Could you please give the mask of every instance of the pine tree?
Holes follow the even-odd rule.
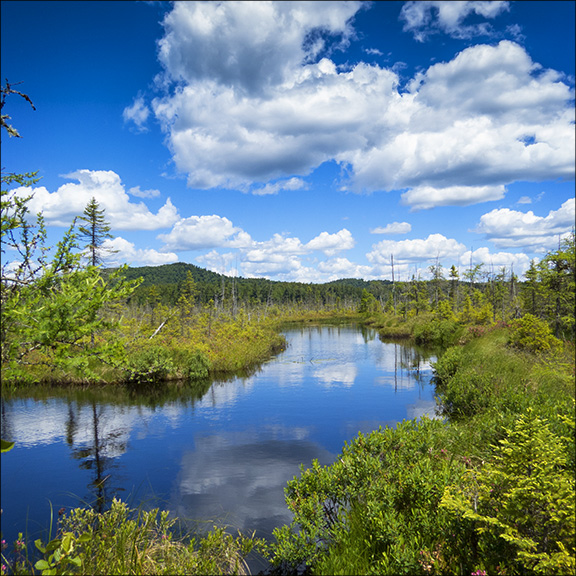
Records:
[[[87,205],[80,220],[87,224],[79,227],[79,239],[89,241],[85,247],[88,253],[89,261],[91,265],[96,266],[102,263],[105,254],[112,254],[118,252],[109,248],[105,248],[104,244],[107,239],[112,239],[113,237],[110,233],[110,227],[104,217],[104,209],[100,209],[99,205],[94,196]]]

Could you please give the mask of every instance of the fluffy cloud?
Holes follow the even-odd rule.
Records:
[[[464,245],[453,239],[449,239],[440,234],[431,234],[425,239],[414,239],[398,241],[384,240],[374,245],[371,252],[367,254],[368,260],[377,265],[389,265],[392,254],[396,265],[419,262],[434,262],[437,258],[441,261],[452,260],[457,260],[466,249]]]
[[[482,233],[498,247],[511,248],[524,248],[540,252],[553,249],[558,243],[558,237],[568,234],[573,227],[576,215],[575,204],[575,199],[571,198],[564,202],[558,210],[552,211],[545,217],[535,215],[533,211],[523,212],[512,210],[506,208],[493,210],[481,217],[477,232]]]
[[[170,252],[159,252],[153,249],[142,249],[136,248],[135,244],[121,237],[117,237],[105,241],[104,247],[117,252],[106,257],[106,265],[113,266],[120,265],[126,263],[132,266],[154,266],[173,263],[178,261],[178,256]]]
[[[494,18],[503,12],[509,10],[509,1],[427,1],[422,0],[405,2],[400,15],[400,19],[405,21],[404,30],[413,32],[415,39],[422,42],[431,34],[441,31],[453,37],[460,38],[470,38],[475,36],[489,34],[491,30],[489,24],[485,22],[474,25],[465,25],[464,21],[471,13],[486,18]]]
[[[150,110],[146,104],[142,96],[138,96],[134,101],[132,105],[124,109],[123,114],[123,118],[126,123],[133,123],[138,131],[147,131],[146,123],[150,114]]]
[[[416,210],[429,209],[438,206],[447,206],[451,205],[460,206],[465,206],[477,203],[502,199],[505,194],[505,186],[451,186],[444,188],[436,188],[429,186],[419,186],[408,191],[402,194],[402,203],[411,206],[412,210]]]
[[[128,193],[131,195],[142,198],[151,198],[160,196],[160,191],[155,189],[143,190],[140,189],[140,186],[129,188]]]
[[[505,252],[491,253],[487,247],[483,247],[473,251],[467,251],[462,254],[459,261],[460,265],[468,269],[471,263],[473,267],[478,264],[483,264],[483,271],[490,273],[498,273],[500,268],[506,268],[508,272],[514,271],[515,275],[522,276],[529,267],[530,263],[530,258],[525,253],[513,253]]]
[[[318,271],[321,272],[324,277],[324,282],[345,278],[352,278],[373,279],[373,272],[372,267],[364,265],[359,265],[352,262],[345,258],[340,257],[338,258],[334,258],[318,264]]]
[[[229,219],[215,215],[193,216],[179,220],[168,234],[161,234],[157,237],[165,243],[165,249],[177,251],[196,250],[227,246],[240,248],[251,244],[251,237],[241,229],[234,226]]]
[[[237,88],[248,95],[260,94],[292,78],[294,69],[303,62],[317,56],[326,46],[327,38],[317,32],[344,40],[353,33],[349,21],[361,7],[361,2],[330,1],[321,3],[311,2],[228,1],[224,2],[175,2],[173,9],[164,19],[165,35],[159,43],[159,58],[170,78],[190,84],[206,81]]]
[[[26,196],[33,192],[33,197],[28,206],[32,214],[42,211],[47,225],[60,226],[69,226],[74,218],[81,215],[93,196],[105,212],[105,217],[113,230],[153,230],[172,226],[179,218],[178,212],[168,198],[163,206],[154,215],[143,202],[132,203],[119,176],[114,171],[95,171],[83,169],[62,177],[77,181],[62,185],[54,192],[49,192],[45,187],[27,188],[20,188],[15,191],[17,195]]]
[[[355,243],[351,233],[345,228],[334,234],[323,232],[305,244],[299,238],[275,234],[267,241],[256,241],[226,218],[213,215],[187,218],[177,223],[170,233],[158,236],[165,244],[163,249],[176,251],[213,249],[207,253],[196,257],[196,261],[219,273],[233,276],[240,274],[247,277],[260,277],[265,276],[292,281],[323,282],[336,279],[343,274],[347,277],[359,277],[370,272],[370,266],[358,266],[341,257],[319,262],[314,254],[318,252],[331,257],[342,251],[351,249]],[[220,249],[226,249],[236,248],[236,252],[221,253]],[[315,267],[310,267],[305,264],[310,259]]]
[[[307,185],[305,181],[299,178],[294,177],[289,179],[273,183],[269,183],[262,187],[253,188],[251,192],[255,195],[273,195],[285,190],[292,191],[302,189],[306,189]]]
[[[378,227],[371,230],[370,229],[370,233],[375,234],[386,234],[390,235],[401,234],[405,234],[410,232],[412,228],[410,224],[406,222],[394,222],[389,224],[384,227]]]
[[[367,259],[373,264],[371,275],[365,274],[364,278],[377,277],[384,277],[390,280],[392,273],[392,265],[391,258],[393,254],[394,270],[396,279],[409,280],[413,275],[425,279],[431,278],[428,267],[437,261],[446,268],[453,264],[467,268],[471,265],[484,264],[484,271],[495,270],[505,266],[509,270],[513,269],[517,275],[521,275],[529,268],[530,260],[527,254],[504,252],[491,253],[486,246],[473,251],[467,250],[465,246],[454,239],[450,239],[440,234],[431,234],[427,238],[397,241],[386,240],[373,245],[371,252],[367,254]]]
[[[176,167],[188,176],[188,184],[195,188],[228,187],[265,195],[292,187],[324,162],[336,161],[346,168],[350,179],[341,186],[352,191],[406,190],[402,201],[417,208],[491,201],[505,194],[505,185],[518,179],[536,181],[574,177],[573,92],[556,72],[541,69],[518,44],[505,40],[494,46],[478,45],[466,49],[449,62],[438,63],[417,75],[403,90],[396,71],[362,63],[340,69],[329,59],[330,40],[341,42],[353,34],[352,18],[360,7],[360,3],[270,2],[176,2],[164,22],[165,34],[160,43],[160,59],[164,67],[166,86],[176,87],[152,101],[153,111],[165,131]],[[473,12],[490,18],[508,7],[504,2],[438,3],[440,21],[458,28],[465,16]]]
[[[348,250],[354,247],[355,243],[351,233],[347,229],[343,229],[335,234],[330,234],[326,232],[323,232],[305,245],[310,250],[316,250],[323,251],[327,256],[332,256],[344,250]]]

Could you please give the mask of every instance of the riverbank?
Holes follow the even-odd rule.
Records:
[[[277,542],[271,550],[273,564],[288,573],[301,565],[317,574],[507,574],[572,574],[576,568],[574,479],[575,475],[574,368],[574,344],[555,340],[547,326],[528,315],[509,326],[465,327],[465,336],[458,345],[447,348],[435,366],[436,394],[444,421],[423,419],[406,421],[395,427],[360,435],[343,449],[333,466],[312,466],[288,484],[287,505],[296,514],[293,523],[276,531]]]
[[[563,574],[574,568],[573,525],[574,515],[574,347],[566,342],[560,348],[554,339],[528,318],[522,325],[466,327],[466,342],[447,349],[435,365],[436,389],[445,423],[440,420],[408,420],[395,427],[358,435],[330,466],[315,465],[302,471],[300,478],[288,483],[287,508],[294,513],[294,522],[276,530],[276,540],[268,544],[252,538],[252,550],[270,559],[281,575],[300,564],[319,574],[346,573],[438,573],[537,574]],[[162,545],[156,523],[148,534],[139,522],[138,510],[130,510],[136,525],[125,519],[114,529],[142,534],[138,545],[125,541],[142,555]],[[78,552],[90,555],[91,569],[100,565],[100,573],[111,573],[119,557],[106,555],[100,548],[86,549],[80,540],[87,528],[69,526]],[[204,550],[215,555],[229,544],[207,534],[207,544],[199,536],[190,550]],[[176,546],[173,553],[192,545],[176,532],[163,532]],[[195,573],[184,559],[180,565],[171,564],[172,573]],[[153,570],[163,574],[162,555],[158,555]],[[544,544],[550,534],[563,545]],[[215,565],[213,573],[225,573],[230,567]],[[137,563],[129,566],[133,573],[144,573]],[[472,496],[481,504],[474,510]],[[20,573],[34,573],[30,566]],[[319,540],[329,545],[318,548]],[[234,543],[238,551],[245,544]],[[510,541],[501,534],[512,534]]]
[[[344,323],[361,319],[352,311],[324,310],[275,309],[265,315],[260,312],[248,313],[242,309],[234,315],[203,312],[179,318],[167,313],[167,321],[155,328],[157,320],[145,322],[136,318],[127,318],[112,331],[94,335],[91,342],[89,337],[84,344],[85,349],[94,352],[86,357],[79,357],[77,363],[67,361],[64,366],[48,353],[31,352],[19,366],[2,365],[3,390],[21,387],[34,386],[64,387],[68,386],[83,387],[112,385],[147,386],[169,381],[199,381],[209,378],[248,373],[262,363],[283,350],[286,344],[281,332],[284,326],[296,323]],[[110,347],[113,342],[113,352],[99,353],[105,347]]]

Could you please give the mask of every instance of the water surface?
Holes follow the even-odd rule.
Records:
[[[134,506],[159,507],[185,518],[220,523],[267,538],[275,526],[290,522],[291,516],[284,503],[285,483],[299,473],[300,463],[309,466],[315,458],[322,464],[332,463],[344,445],[358,435],[405,419],[434,414],[434,390],[430,382],[432,357],[398,342],[383,343],[374,331],[351,326],[297,328],[285,332],[289,347],[250,376],[221,381],[188,391],[174,391],[168,396],[101,397],[73,392],[64,397],[3,399],[2,404],[2,437],[18,443],[12,451],[2,455],[1,479],[2,533],[7,542],[14,540],[20,530],[35,538],[48,526],[51,504],[56,516],[60,508],[89,504],[104,510],[115,495]]]

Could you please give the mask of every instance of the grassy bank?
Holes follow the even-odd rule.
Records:
[[[45,563],[34,568],[21,550],[10,558],[12,571],[25,574],[37,573],[42,567],[62,573],[95,574],[202,574],[247,573],[246,554],[255,552],[271,560],[273,575],[293,574],[306,569],[309,574],[446,574],[502,576],[573,573],[576,566],[575,501],[574,344],[555,339],[547,326],[528,315],[509,324],[466,325],[445,319],[445,326],[433,314],[405,322],[395,317],[363,318],[383,336],[401,334],[423,342],[443,344],[444,350],[433,368],[441,418],[404,421],[395,427],[356,436],[329,467],[315,463],[287,484],[286,501],[295,521],[276,530],[271,544],[246,536],[233,537],[219,529],[195,538],[180,533],[163,512],[153,511],[153,517],[116,503],[104,516],[77,508],[61,518],[57,540],[44,552]],[[210,324],[211,346],[193,348],[213,366],[240,366],[233,359],[265,356],[271,349],[254,343],[270,343],[287,322],[333,321],[336,317],[301,313],[297,316],[277,315],[273,320],[238,318],[232,323]],[[167,332],[155,344],[174,350],[186,338],[197,343],[208,327],[198,321],[185,336]],[[340,320],[359,320],[346,314]]]
[[[479,575],[570,574],[576,569],[575,496],[574,345],[554,339],[546,325],[527,317],[508,326],[459,327],[456,346],[448,347],[435,365],[435,379],[442,420],[414,420],[358,437],[348,444],[332,466],[314,465],[288,484],[287,505],[294,514],[294,522],[275,531],[277,541],[271,548],[272,562],[281,575],[305,566],[313,574],[444,574]],[[411,338],[419,333],[418,321],[414,321],[408,334]]]
[[[285,338],[280,334],[284,326],[295,323],[349,322],[360,319],[356,312],[331,310],[308,310],[290,307],[283,309],[275,307],[264,312],[260,310],[249,313],[242,309],[235,313],[217,313],[213,310],[192,312],[183,316],[175,309],[156,310],[154,314],[125,316],[115,325],[114,330],[102,331],[77,342],[76,346],[82,349],[76,360],[69,356],[62,361],[57,350],[33,350],[17,365],[2,365],[2,381],[6,390],[26,386],[71,386],[138,385],[147,386],[175,380],[194,381],[240,373],[246,374],[285,348]]]

